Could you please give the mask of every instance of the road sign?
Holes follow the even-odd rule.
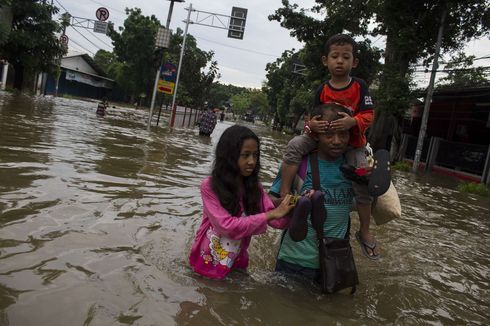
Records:
[[[60,36],[60,42],[65,45],[68,45],[69,39],[67,35],[64,34]]]
[[[106,34],[107,32],[108,27],[108,23],[106,22],[98,21],[94,21],[94,26],[93,31],[97,33],[101,33]]]
[[[173,64],[169,62],[168,62],[163,65],[162,65],[160,73],[160,79],[162,79],[166,81],[175,82],[177,73],[177,67]]]
[[[109,13],[108,9],[104,7],[101,7],[96,10],[96,18],[100,21],[106,21],[109,17]]]
[[[244,29],[245,29],[245,25],[248,9],[244,8],[234,7],[232,7],[232,9],[229,27],[228,32],[228,37],[231,38],[239,39],[243,39]]]
[[[159,79],[157,88],[158,92],[159,92],[167,94],[172,95],[175,87],[175,83]]]

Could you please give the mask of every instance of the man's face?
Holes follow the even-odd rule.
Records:
[[[318,147],[320,156],[324,159],[329,160],[335,160],[341,156],[346,151],[349,140],[349,130],[335,131],[328,128],[325,133],[318,134]]]
[[[342,77],[350,74],[351,70],[357,66],[358,60],[354,58],[353,51],[353,46],[347,43],[342,45],[338,44],[332,44],[329,49],[327,56],[323,56],[322,59],[323,64],[327,67],[332,76]]]

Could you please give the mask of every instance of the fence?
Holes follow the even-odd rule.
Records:
[[[173,126],[178,128],[183,127],[192,128],[196,123],[200,115],[201,111],[198,109],[189,108],[185,107],[177,106],[176,109],[175,119],[173,125]],[[162,109],[166,112],[171,112],[170,107],[163,106]],[[155,114],[152,119],[156,119],[159,114]]]
[[[477,177],[483,183],[490,186],[490,145],[485,145],[471,144],[456,142],[451,142],[438,137],[425,138],[421,158],[421,162],[425,162],[425,170],[431,170],[438,167],[455,171]],[[417,137],[405,134],[404,133],[401,144],[405,159],[413,160],[417,141]]]

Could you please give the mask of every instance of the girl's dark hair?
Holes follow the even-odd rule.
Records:
[[[222,206],[232,215],[238,214],[240,210],[240,198],[243,198],[244,212],[248,215],[256,214],[260,212],[261,192],[259,186],[258,174],[260,169],[260,141],[256,134],[248,128],[243,126],[235,125],[224,131],[216,147],[214,165],[213,165],[211,185],[213,190],[217,195]],[[242,177],[238,164],[238,161],[243,143],[248,139],[253,139],[257,142],[258,148],[258,154],[256,166],[252,174],[246,177]]]
[[[353,51],[353,57],[355,58],[358,56],[357,51],[358,51],[356,42],[351,36],[344,34],[335,34],[328,39],[325,44],[324,51],[324,52],[327,56],[330,51],[330,47],[333,45],[341,45],[348,44],[352,45]]]

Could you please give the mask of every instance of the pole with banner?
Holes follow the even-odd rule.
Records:
[[[160,66],[156,73],[154,85],[151,102],[150,106],[150,110],[148,120],[148,130],[150,129],[153,112],[156,96],[158,85],[160,78],[160,72],[162,69],[163,58],[161,58],[160,61]],[[170,28],[170,23],[173,10],[174,2],[184,2],[184,0],[168,0],[171,2],[170,5],[167,20],[165,29],[166,33],[170,33],[169,26]],[[168,41],[170,41],[170,34],[168,34]]]

